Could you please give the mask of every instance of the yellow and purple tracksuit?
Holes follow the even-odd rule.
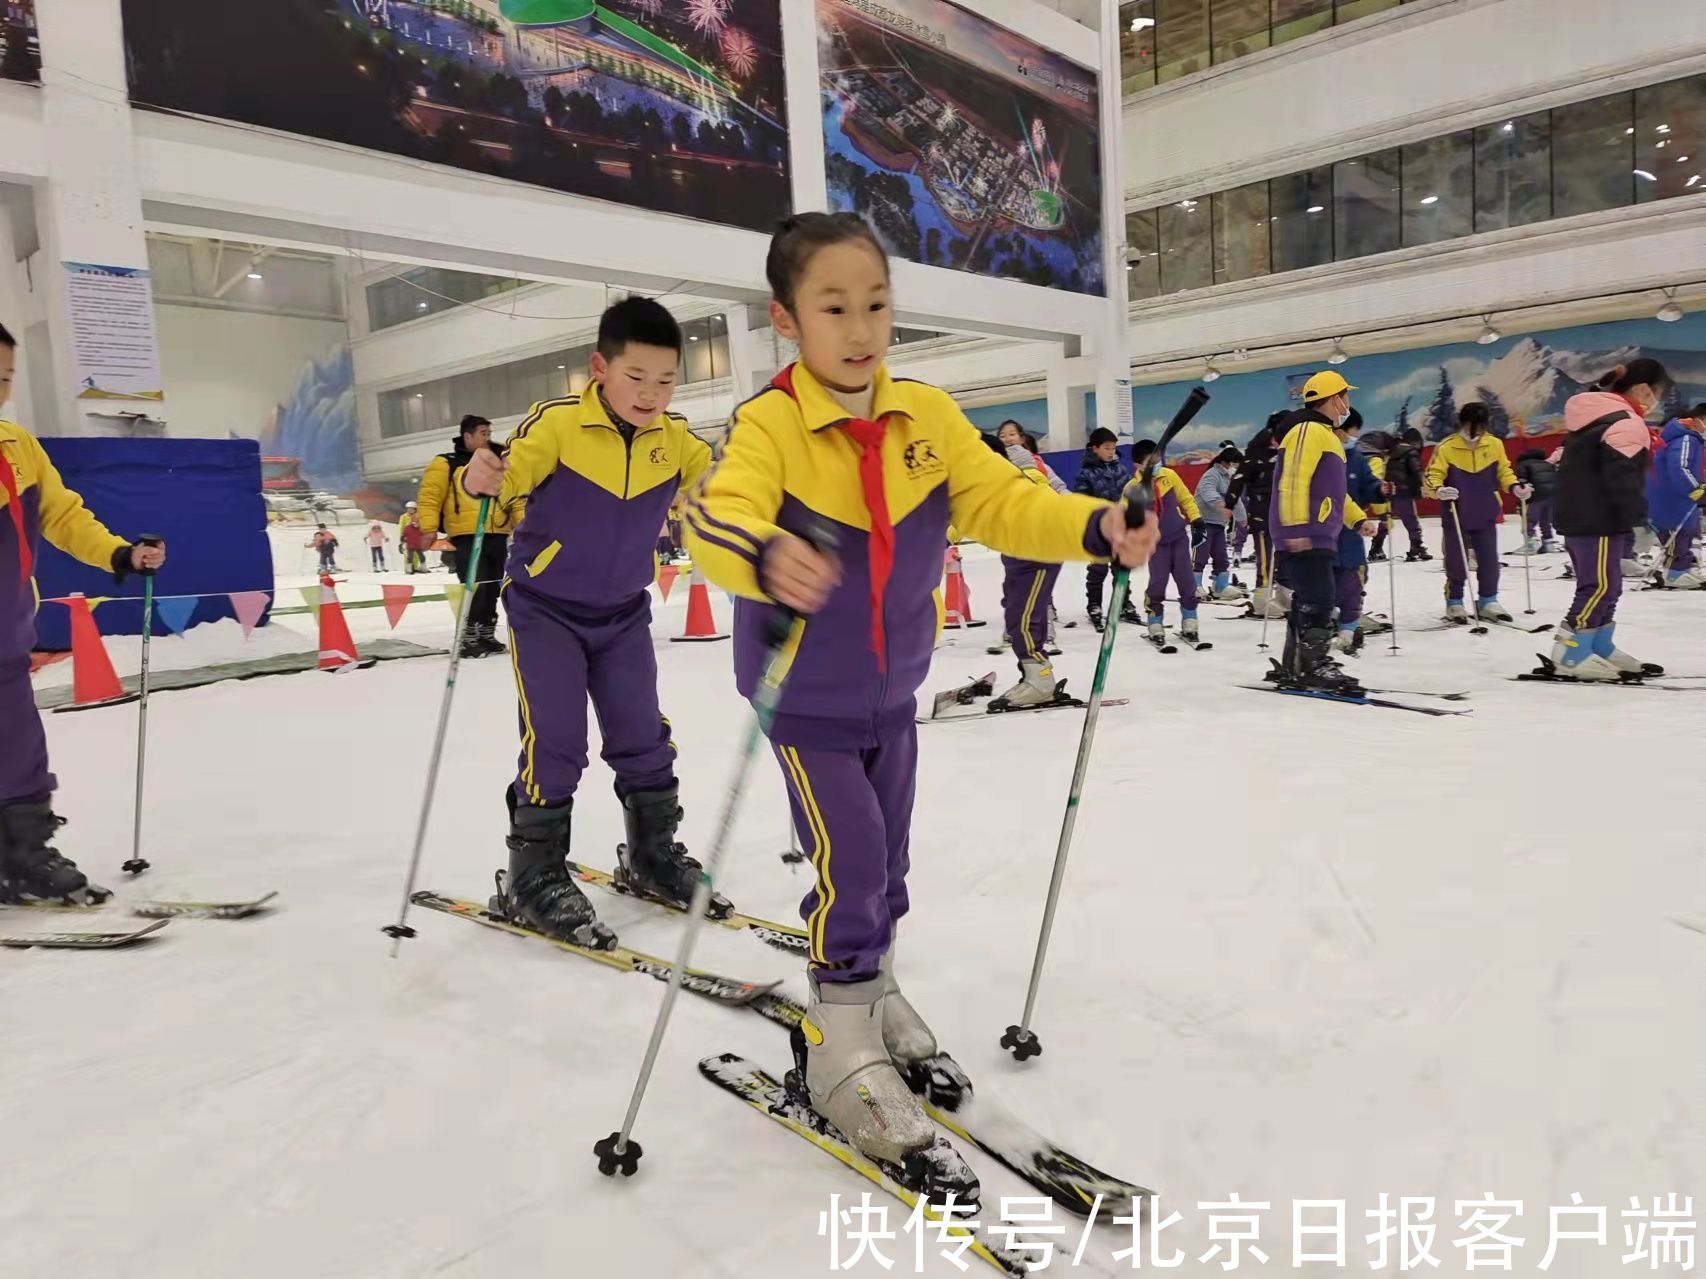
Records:
[[[1002,555],[1003,585],[1002,600],[1006,638],[1021,666],[1027,661],[1040,664],[1046,674],[1051,672],[1047,651],[1050,614],[1053,594],[1061,566],[1058,562],[1046,563]],[[1020,474],[1025,480],[1037,486],[1053,488],[1048,476],[1038,468],[1020,466]]]
[[[1329,626],[1335,597],[1333,565],[1346,512],[1347,462],[1344,447],[1320,410],[1308,408],[1291,417],[1276,452],[1268,525],[1284,570],[1279,576],[1294,590],[1290,626],[1295,633]]]
[[[66,487],[41,445],[24,429],[0,420],[0,586],[0,804],[46,802],[57,784],[48,767],[47,747],[30,680],[30,653],[35,641],[36,592],[33,569],[41,538],[83,563],[123,573],[120,557],[129,555],[129,544],[109,531],[88,511],[79,495]]]
[[[710,450],[677,414],[661,414],[643,427],[616,421],[596,385],[585,394],[536,404],[508,443],[509,468],[497,504],[528,497],[526,517],[512,540],[503,594],[520,705],[522,744],[514,795],[520,804],[555,807],[571,800],[587,762],[587,698],[599,719],[603,755],[622,795],[659,791],[674,785],[674,746],[659,707],[648,588],[655,578],[657,531],[677,490],[697,483],[710,463]]]
[[[1424,476],[1425,492],[1431,497],[1439,487],[1455,487],[1460,495],[1444,515],[1448,526],[1444,535],[1447,601],[1462,601],[1468,578],[1463,549],[1474,552],[1477,564],[1478,603],[1497,598],[1500,576],[1496,526],[1502,513],[1501,494],[1518,483],[1502,441],[1485,431],[1472,438],[1459,431],[1437,445]]]
[[[1158,620],[1163,610],[1167,582],[1170,576],[1176,587],[1183,612],[1187,617],[1195,615],[1198,604],[1198,581],[1193,567],[1189,534],[1192,524],[1201,518],[1200,510],[1190,490],[1175,472],[1163,465],[1155,471],[1153,478],[1153,509],[1159,521],[1160,541],[1149,565],[1149,579],[1145,597],[1145,607],[1150,620]]]
[[[825,524],[836,534],[842,580],[818,613],[796,624],[781,657],[786,679],[769,735],[787,781],[795,824],[817,876],[801,910],[810,934],[811,965],[821,981],[854,981],[872,978],[908,903],[905,884],[916,773],[915,693],[928,673],[938,625],[937,591],[948,524],[1006,554],[1040,562],[1089,561],[1110,555],[1098,526],[1105,505],[1087,497],[1059,494],[1027,481],[1012,464],[991,452],[951,398],[938,388],[876,372],[872,423],[853,419],[803,365],[785,368],[768,389],[738,408],[719,461],[687,506],[686,537],[694,558],[710,579],[735,594],[735,658],[738,689],[750,698],[763,673],[770,606],[762,575],[767,545],[782,532],[808,536]]]

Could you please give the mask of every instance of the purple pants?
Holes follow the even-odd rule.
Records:
[[[1339,614],[1338,623],[1341,629],[1347,628],[1360,620],[1363,611],[1366,570],[1361,566],[1352,568],[1335,568],[1336,602]]]
[[[1194,571],[1200,574],[1212,558],[1213,572],[1217,575],[1229,573],[1230,566],[1225,525],[1204,524],[1203,536],[1197,546],[1193,562]]]
[[[1150,575],[1144,603],[1150,615],[1162,613],[1168,579],[1174,581],[1183,611],[1195,611],[1198,605],[1198,583],[1193,571],[1189,540],[1182,536],[1159,544],[1149,564]]]
[[[1702,518],[1700,509],[1696,507],[1690,511],[1672,540],[1672,531],[1662,531],[1663,543],[1670,545],[1670,555],[1664,567],[1669,571],[1688,571],[1695,567],[1697,560],[1693,544],[1699,534]]]
[[[810,967],[820,982],[857,982],[876,977],[880,960],[891,944],[895,925],[907,912],[910,827],[916,789],[917,757],[916,724],[911,723],[875,748],[837,751],[772,745],[782,766],[801,849],[809,857],[817,879],[800,907],[810,940]]]
[[[1449,509],[1445,517],[1446,528],[1444,534],[1446,578],[1446,595],[1448,600],[1463,600],[1467,579],[1467,571],[1462,552],[1464,543],[1476,559],[1478,599],[1495,598],[1499,591],[1500,573],[1496,526],[1463,530],[1461,545],[1458,536],[1458,523]]]
[[[1270,569],[1276,567],[1273,561],[1273,545],[1269,528],[1265,521],[1259,525],[1252,521],[1251,527],[1256,563],[1256,578],[1258,587],[1266,587],[1270,585],[1269,580]]]
[[[0,805],[22,802],[39,802],[47,800],[57,785],[48,767],[47,745],[41,719],[36,707],[30,676],[30,658],[26,655],[0,656],[0,723],[5,727],[0,733]]]
[[[1046,652],[1050,608],[1054,587],[1062,566],[1020,560],[1002,556],[1005,573],[1003,588],[1003,606],[1007,638],[1018,660],[1048,663]]]
[[[1614,620],[1617,604],[1622,593],[1623,579],[1621,562],[1625,538],[1622,534],[1611,536],[1566,536],[1565,544],[1576,574],[1576,592],[1564,623],[1576,630],[1596,629]]]
[[[658,704],[656,660],[650,633],[650,599],[646,592],[612,610],[584,611],[511,582],[503,590],[520,709],[521,749],[514,792],[519,802],[540,806],[559,806],[572,798],[588,761],[588,699],[596,713],[602,738],[601,755],[614,773],[620,794],[663,790],[674,784],[675,747]]]
[[[1249,522],[1245,521],[1235,521],[1231,541],[1232,555],[1241,556],[1249,534]]]
[[[1527,526],[1525,531],[1530,537],[1538,531],[1543,540],[1552,541],[1555,533],[1552,516],[1554,498],[1549,497],[1531,499],[1527,504]]]
[[[1425,549],[1422,530],[1417,511],[1417,499],[1407,497],[1395,497],[1392,503],[1393,511],[1396,517],[1404,526],[1409,536],[1412,550]]]

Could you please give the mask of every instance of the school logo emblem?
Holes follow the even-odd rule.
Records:
[[[666,465],[668,461],[667,448],[660,446],[652,449],[649,456],[650,464],[657,465]]]
[[[907,445],[904,454],[904,463],[910,476],[917,478],[941,474],[945,468],[929,440],[917,440]]]

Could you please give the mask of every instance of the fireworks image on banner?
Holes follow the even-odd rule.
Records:
[[[729,70],[739,78],[744,79],[752,74],[758,64],[758,51],[751,37],[738,28],[729,27],[724,31],[721,41],[722,54]]]
[[[706,35],[716,35],[722,32],[727,22],[729,0],[687,0],[687,16],[694,29]]]

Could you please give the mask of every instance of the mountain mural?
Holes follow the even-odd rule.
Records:
[[[352,357],[347,345],[337,344],[323,358],[307,363],[288,402],[279,405],[260,439],[263,451],[271,455],[301,459],[301,474],[313,489],[346,496],[362,488]]]

